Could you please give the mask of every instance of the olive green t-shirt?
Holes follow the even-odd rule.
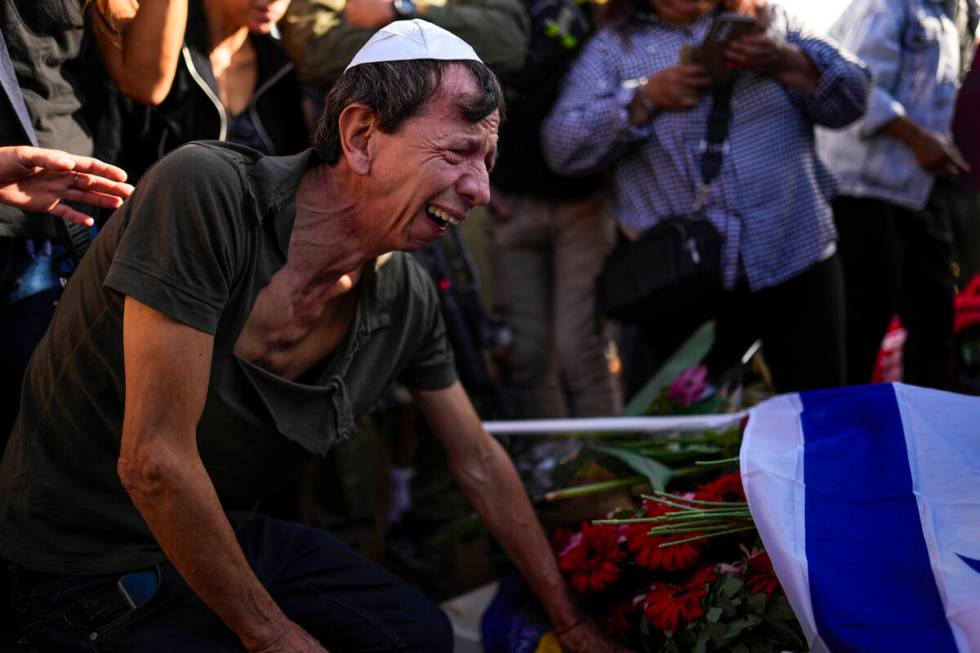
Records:
[[[209,387],[198,431],[199,451],[225,509],[235,523],[300,470],[306,461],[354,433],[355,418],[368,410],[396,378],[416,390],[447,388],[456,378],[435,290],[425,271],[408,255],[396,252],[362,277],[354,321],[342,342],[310,378],[293,383],[235,356],[232,349],[260,290],[284,264],[295,213],[295,195],[302,173],[319,162],[312,150],[289,157],[265,157],[245,147],[203,141],[179,148],[149,171],[127,203],[113,215],[69,283],[49,329],[28,366],[19,416],[0,468],[0,556],[35,570],[76,575],[121,572],[157,563],[165,557],[115,474],[123,416],[124,381],[122,335],[123,302],[126,295],[215,338]]]

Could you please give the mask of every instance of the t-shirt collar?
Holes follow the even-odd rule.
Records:
[[[314,149],[308,149],[297,154],[283,157],[263,157],[249,167],[247,172],[251,192],[256,203],[257,215],[261,223],[272,216],[277,237],[277,244],[281,255],[285,260],[295,219],[295,200],[299,184],[305,172],[319,164],[320,160]]]

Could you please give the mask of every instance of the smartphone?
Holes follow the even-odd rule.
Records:
[[[156,593],[160,584],[160,575],[157,567],[150,568],[128,573],[120,577],[116,582],[118,590],[130,608],[134,610],[147,603]]]
[[[724,83],[731,79],[734,72],[725,66],[725,52],[729,44],[747,35],[764,31],[764,25],[754,17],[733,12],[723,12],[716,17],[709,30],[703,43],[697,47],[681,48],[681,63],[697,63],[703,65],[716,85]]]

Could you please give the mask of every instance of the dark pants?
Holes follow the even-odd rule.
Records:
[[[49,244],[38,243],[36,247],[29,249],[27,241],[17,238],[0,237],[0,456],[5,445],[18,411],[22,379],[29,359],[50,323],[61,288],[54,270],[53,259],[55,254]]]
[[[841,196],[834,203],[835,220],[840,236],[840,247],[846,283],[848,380],[851,384],[869,383],[877,354],[889,323],[894,315],[899,315],[908,334],[903,354],[903,380],[914,385],[943,388],[948,385],[953,333],[953,302],[954,280],[951,268],[952,245],[949,191],[937,185],[923,211],[912,211],[876,199]]]
[[[453,638],[449,621],[436,605],[377,565],[359,555],[326,532],[257,515],[239,532],[239,542],[251,567],[286,615],[304,628],[331,652],[404,652],[435,653],[452,651]],[[14,609],[26,644],[46,653],[78,651],[125,653],[239,653],[245,650],[233,632],[192,592],[170,562],[158,565],[160,584],[147,602],[133,609],[117,588],[118,574],[92,577],[51,578],[14,567],[11,576]]]
[[[670,324],[659,323],[641,326],[642,332],[658,360],[662,362],[705,319],[713,317],[716,321],[715,342],[705,362],[714,379],[737,364],[741,357],[756,339],[761,339],[764,356],[778,391],[785,392],[840,386],[844,384],[844,346],[843,281],[839,256],[834,255],[781,284],[752,292],[743,278],[733,290],[722,292],[707,310],[688,318],[680,316]]]

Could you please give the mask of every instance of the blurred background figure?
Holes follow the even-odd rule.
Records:
[[[312,125],[303,110],[303,93],[293,65],[279,41],[276,25],[288,8],[290,0],[189,0],[186,34],[171,91],[158,106],[132,105],[122,130],[120,163],[136,180],[152,164],[171,150],[192,140],[213,139],[243,144],[270,155],[294,154],[309,146]]]
[[[661,362],[706,318],[717,317],[716,341],[708,363],[715,377],[738,360],[749,345],[759,337],[776,384],[780,391],[839,385],[844,382],[843,285],[829,201],[834,189],[831,175],[818,160],[812,141],[815,123],[839,128],[861,117],[871,80],[866,68],[828,42],[811,34],[781,8],[757,2],[725,3],[690,0],[613,0],[610,6],[611,22],[590,41],[573,67],[559,99],[545,123],[543,133],[546,156],[555,169],[568,175],[610,169],[614,180],[615,215],[625,233],[634,238],[667,217],[691,215],[697,207],[707,123],[712,104],[711,79],[702,65],[678,63],[681,47],[701,45],[720,9],[739,9],[757,16],[767,29],[727,45],[726,58],[730,69],[737,69],[727,110],[719,111],[730,133],[721,150],[720,170],[705,199],[704,213],[722,235],[723,292],[718,300],[705,301],[689,313],[640,325],[646,340]]]
[[[980,49],[974,52],[973,63],[962,84],[957,100],[952,129],[954,142],[971,170],[958,176],[956,190],[953,197],[954,260],[960,289],[966,286],[980,271]]]
[[[35,144],[88,158],[94,151],[92,110],[98,103],[90,103],[83,92],[92,75],[106,77],[128,96],[145,103],[158,103],[169,93],[186,24],[187,0],[16,0],[0,2],[0,27],[10,64],[4,76],[5,101],[0,101],[0,146]],[[73,252],[64,248],[65,238],[59,231],[57,218],[49,213],[35,213],[7,205],[0,205],[0,354],[0,448],[7,439],[19,402],[21,380],[27,361],[45,331],[61,289],[61,280],[71,271]],[[81,225],[70,237],[77,249],[83,249],[89,235]],[[73,209],[91,213],[91,207],[78,206]]]
[[[941,388],[948,386],[953,333],[953,296],[951,206],[955,176],[970,169],[953,142],[950,128],[959,87],[976,46],[977,8],[975,0],[854,0],[831,30],[831,36],[868,63],[875,80],[868,114],[847,131],[819,132],[820,155],[838,178],[841,193],[834,204],[835,221],[840,233],[840,249],[846,279],[848,383],[869,383],[876,355],[891,318],[897,313],[908,333],[903,356],[904,380],[913,384]]]
[[[558,175],[548,168],[541,148],[540,129],[559,92],[561,80],[591,30],[588,16],[574,0],[527,0],[532,31],[528,59],[521,73],[510,77],[508,118],[501,128],[498,160],[490,179],[493,186],[491,243],[494,309],[511,328],[514,340],[507,362],[508,378],[516,398],[518,417],[531,418],[607,416],[619,413],[621,401],[606,355],[608,345],[595,310],[595,280],[614,241],[614,224],[608,209],[608,198],[600,172],[574,177]]]
[[[283,26],[284,44],[299,68],[301,79],[322,96],[331,88],[356,52],[378,28],[398,19],[420,18],[444,28],[463,39],[473,47],[484,62],[502,79],[519,71],[523,65],[527,50],[528,18],[520,0],[388,0],[293,0]]]

